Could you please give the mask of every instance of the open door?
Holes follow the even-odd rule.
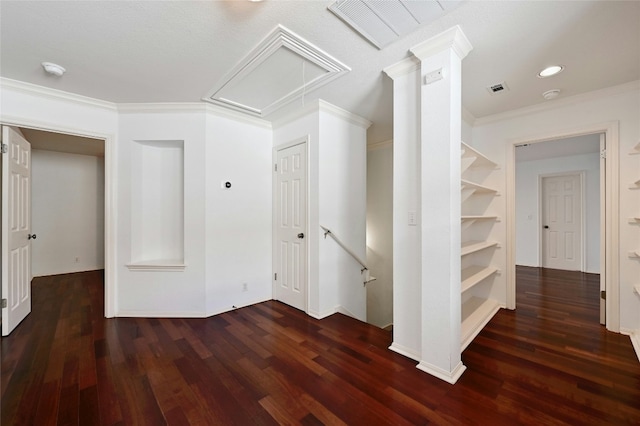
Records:
[[[600,239],[601,243],[600,254],[600,324],[606,325],[606,254],[607,244],[603,243],[607,241],[606,236],[606,225],[607,221],[606,212],[606,165],[606,144],[605,133],[601,133],[600,136],[600,219]]]
[[[31,261],[30,240],[36,236],[30,234],[31,220],[31,147],[18,130],[2,125],[2,224],[2,336],[8,335],[31,311]]]

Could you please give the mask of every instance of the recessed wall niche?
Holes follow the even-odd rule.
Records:
[[[131,194],[131,264],[127,265],[132,270],[184,270],[184,140],[136,140],[132,145]]]

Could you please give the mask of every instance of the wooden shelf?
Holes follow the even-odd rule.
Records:
[[[489,241],[468,241],[462,243],[461,250],[461,256],[465,256],[470,254],[493,247],[497,246],[498,244],[497,242]]]
[[[497,268],[490,266],[487,267],[483,266],[474,265],[463,269],[461,272],[461,292],[464,292],[468,290],[485,279],[498,272]]]
[[[498,169],[498,164],[491,160],[484,155],[465,143],[461,141],[462,158],[472,160],[471,163],[476,167],[480,167],[491,168]]]
[[[640,154],[640,142],[637,145],[636,144],[630,153],[629,151],[629,155],[636,155]]]
[[[632,217],[630,218],[629,219],[629,223],[633,224],[637,224],[640,223],[640,217]]]
[[[462,215],[461,218],[462,222],[468,221],[485,220],[493,220],[498,221],[498,217],[496,216],[473,215]]]
[[[177,272],[185,271],[186,265],[183,260],[166,260],[162,259],[160,260],[151,260],[132,263],[125,265],[129,270],[134,271],[140,271],[151,272],[155,271],[166,272],[172,271]]]
[[[473,190],[473,192],[484,193],[492,193],[497,195],[498,191],[495,189],[488,187],[463,179],[461,179],[461,186],[463,190]]]
[[[640,250],[635,250],[637,251],[632,251],[628,252],[628,257],[631,258],[640,258]]]
[[[476,297],[472,297],[462,304],[461,327],[461,350],[464,350],[469,344],[498,311],[500,307],[497,301],[490,299],[484,299]]]
[[[636,180],[636,181],[629,185],[629,189],[640,189],[640,179]]]

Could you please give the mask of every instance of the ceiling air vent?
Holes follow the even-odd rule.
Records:
[[[416,1],[412,0],[339,0],[329,6],[328,9],[377,47],[381,49],[399,38],[417,29],[420,25],[435,21],[459,4],[462,0],[449,0],[445,1],[427,0]]]
[[[503,93],[504,92],[509,91],[509,89],[505,82],[502,82],[486,87],[490,94],[494,95],[495,94]]]

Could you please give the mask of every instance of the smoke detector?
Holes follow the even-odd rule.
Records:
[[[63,75],[66,71],[66,69],[60,65],[48,62],[42,62],[41,66],[42,65],[45,71],[49,74],[59,77]]]
[[[559,96],[559,95],[561,91],[558,89],[553,89],[545,92],[541,95],[547,100],[551,100],[554,99]]]
[[[505,82],[503,81],[504,82],[497,83],[490,86],[486,87],[487,91],[492,95],[509,91],[509,88]]]

